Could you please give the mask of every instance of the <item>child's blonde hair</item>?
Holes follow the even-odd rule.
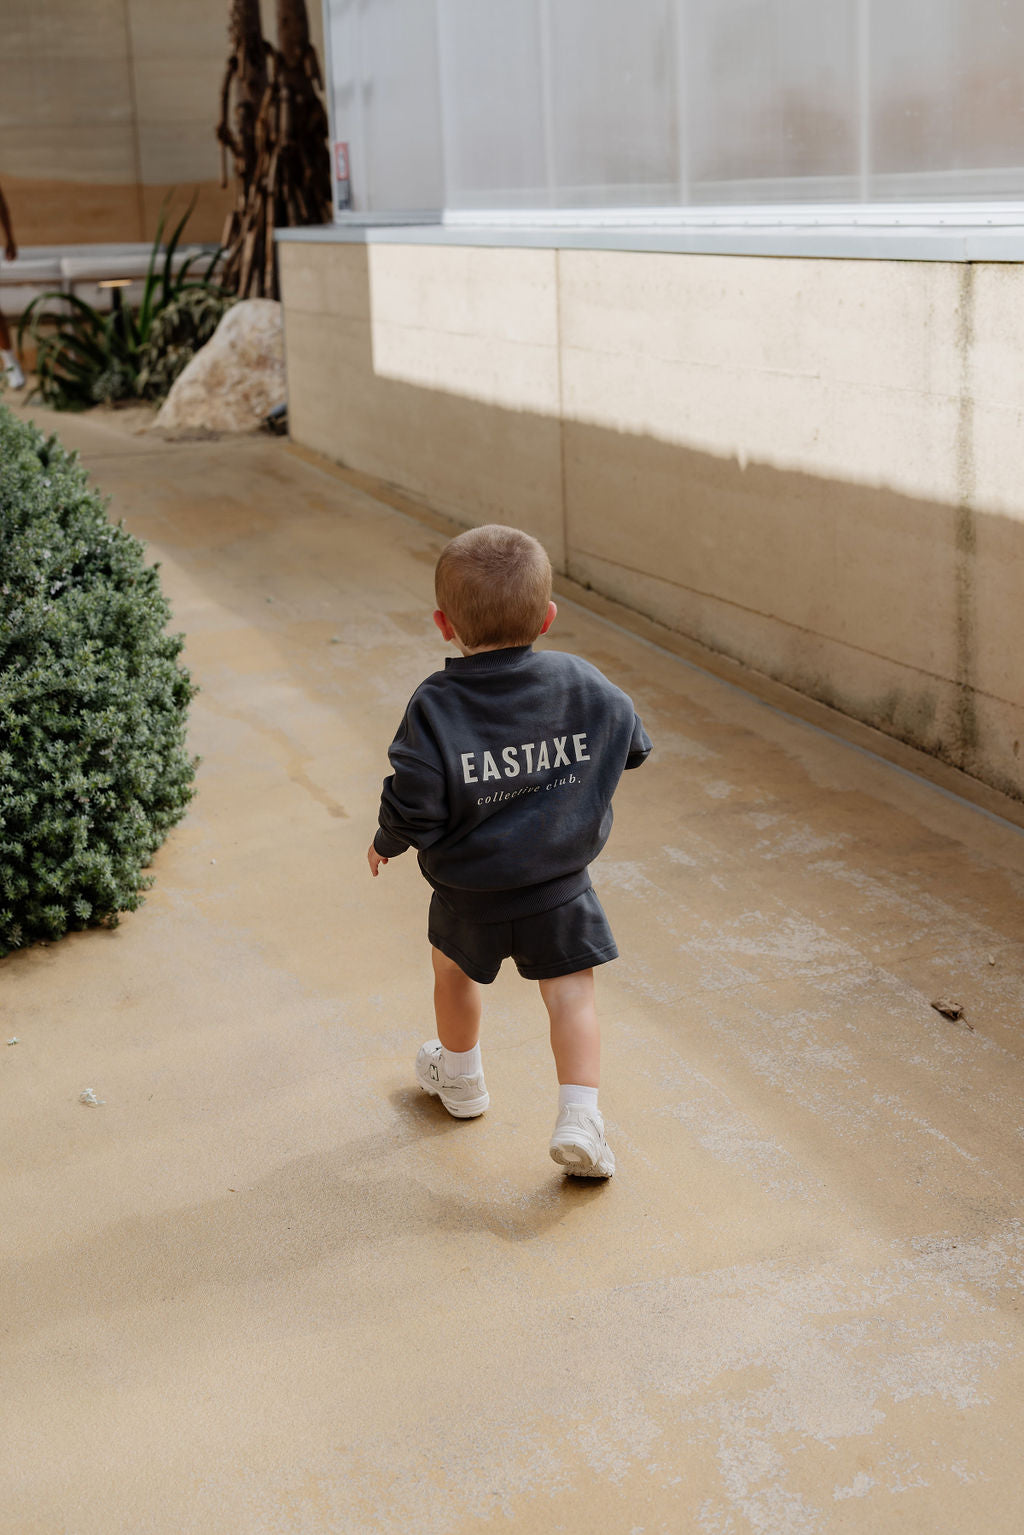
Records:
[[[551,595],[551,565],[543,546],[533,537],[511,526],[491,524],[465,531],[448,543],[442,551],[435,570],[435,599],[465,647],[472,650],[487,646],[510,646],[531,644],[544,624]]]

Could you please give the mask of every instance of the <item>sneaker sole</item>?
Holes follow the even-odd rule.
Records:
[[[594,1178],[610,1178],[615,1172],[615,1162],[611,1151],[607,1150],[607,1160],[599,1153],[595,1156],[592,1147],[580,1140],[566,1138],[562,1140],[552,1140],[549,1150],[552,1160],[563,1167],[567,1175]]]
[[[447,1102],[441,1092],[435,1087],[428,1086],[421,1081],[419,1085],[421,1090],[430,1096],[438,1098],[450,1116],[460,1119],[466,1119],[478,1117],[486,1111],[490,1104],[489,1094],[485,1094],[478,1098],[454,1104]]]

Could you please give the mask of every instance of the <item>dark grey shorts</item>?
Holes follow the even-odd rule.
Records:
[[[594,890],[588,889],[564,904],[546,912],[509,921],[480,923],[458,915],[434,892],[429,909],[428,934],[431,944],[456,963],[470,978],[486,985],[494,980],[505,957],[512,957],[523,978],[541,980],[578,972],[618,958],[618,951],[606,917]]]

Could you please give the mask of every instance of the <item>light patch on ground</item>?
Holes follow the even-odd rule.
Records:
[[[962,939],[972,932],[982,939],[991,937],[976,920],[969,917],[953,903],[923,890],[899,871],[882,878],[838,859],[821,859],[809,866],[809,872],[825,875],[856,890],[860,898],[861,914],[875,912],[899,919],[902,942],[914,941],[929,932],[958,932]]]
[[[659,756],[668,755],[687,760],[700,761],[717,760],[721,754],[701,741],[672,730],[659,722],[657,730],[657,739],[656,748]],[[639,698],[634,692],[634,696],[640,704]]]
[[[581,1293],[550,1301],[510,1287],[531,1345],[511,1359],[493,1346],[500,1323],[481,1314],[474,1329],[472,1382],[439,1374],[433,1344],[409,1353],[401,1431],[384,1401],[365,1400],[358,1435],[339,1422],[336,1456],[332,1462],[295,1467],[290,1478],[294,1531],[366,1529],[385,1535],[445,1535],[473,1519],[557,1529],[543,1512],[584,1484],[609,1496],[635,1476],[651,1492],[671,1492],[680,1528],[718,1535],[828,1535],[836,1504],[857,1498],[865,1508],[866,1529],[892,1528],[891,1497],[927,1487],[935,1497],[986,1475],[985,1465],[963,1447],[971,1415],[985,1404],[997,1371],[1019,1363],[1014,1326],[997,1301],[983,1302],[895,1242],[872,1268],[833,1256],[809,1265],[764,1262]],[[421,1430],[439,1414],[458,1413],[462,1429],[439,1461],[420,1452]],[[254,1529],[281,1509],[279,1490],[249,1481]],[[694,1486],[685,1473],[696,1455],[705,1473]],[[820,1467],[810,1492],[806,1474],[811,1463]],[[923,1407],[928,1425],[916,1439]],[[474,1426],[464,1431],[472,1401]]]
[[[824,1194],[825,1184],[804,1175],[796,1161],[778,1141],[762,1132],[705,1076],[689,1067],[677,1055],[661,1074],[659,1085],[670,1102],[665,1111],[686,1127],[697,1143],[717,1160],[740,1169],[774,1198],[807,1200]]]
[[[717,962],[723,952],[748,957],[806,963],[836,959],[857,960],[856,950],[830,935],[827,930],[797,913],[750,911],[718,925],[707,923],[683,946],[688,951],[705,955],[710,962]]]
[[[843,846],[850,838],[841,834],[816,834],[808,825],[794,827],[768,842],[759,844],[757,849],[762,859],[769,861],[793,857],[801,858],[808,857]]]
[[[1002,1230],[986,1239],[959,1238],[950,1234],[918,1238],[912,1244],[925,1265],[948,1281],[975,1287],[993,1299],[1001,1292],[1024,1292],[1024,1224],[1016,1218]]]
[[[639,862],[633,862],[602,859],[598,869],[598,876],[601,886],[608,885],[636,897],[647,899],[661,898],[663,894],[659,886],[654,883],[644,871],[644,865]]]
[[[700,867],[699,861],[689,854],[677,848],[664,846],[662,850],[673,862],[687,867],[696,868]]]
[[[848,1487],[836,1487],[832,1497],[837,1501],[853,1497],[859,1498],[866,1496],[876,1484],[874,1479],[865,1472],[858,1472]]]
[[[976,1165],[980,1162],[979,1158],[959,1145],[936,1126],[929,1123],[922,1116],[911,1111],[896,1095],[875,1093],[872,1101],[885,1109],[897,1120],[911,1124],[919,1131],[932,1137],[941,1142],[957,1155]]]

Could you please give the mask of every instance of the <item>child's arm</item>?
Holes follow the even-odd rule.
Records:
[[[379,813],[379,828],[366,855],[371,873],[376,878],[381,866],[411,847],[422,849],[432,845],[445,833],[449,818],[446,777],[430,724],[422,716],[414,699],[388,753],[394,771],[384,780]]]
[[[627,770],[641,766],[646,760],[652,749],[652,744],[638,715],[634,715],[634,722],[633,733],[625,765]]]
[[[9,212],[7,204],[2,189],[0,189],[0,225],[2,225],[5,242],[5,259],[12,262],[17,256],[17,247]]]

